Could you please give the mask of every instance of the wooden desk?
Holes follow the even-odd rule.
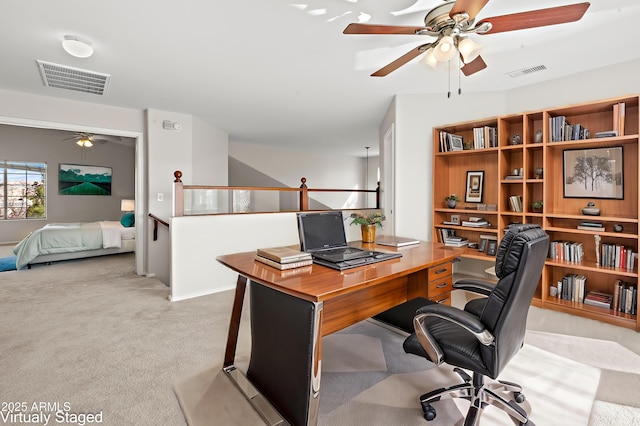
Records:
[[[453,259],[464,253],[465,249],[447,247],[439,243],[422,242],[418,245],[394,248],[358,243],[352,245],[373,249],[402,252],[402,257],[374,264],[341,271],[317,265],[292,270],[280,271],[254,260],[255,251],[219,256],[217,260],[239,274],[230,324],[223,369],[258,411],[269,425],[304,424],[316,425],[317,421],[320,385],[321,355],[321,338],[417,297],[429,298],[428,287],[434,272],[448,270]],[[242,308],[247,281],[257,284],[250,286],[252,348],[250,363],[246,377],[233,366],[234,362]]]

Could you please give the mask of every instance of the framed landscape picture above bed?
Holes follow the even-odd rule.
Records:
[[[69,164],[60,163],[59,166],[59,195],[102,195],[111,196],[112,174],[112,168],[108,167],[83,165]]]

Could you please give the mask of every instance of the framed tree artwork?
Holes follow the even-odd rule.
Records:
[[[623,146],[583,149],[569,149],[563,151],[563,185],[565,198],[592,198],[615,199],[624,199]]]
[[[466,189],[465,198],[465,202],[474,203],[481,203],[483,195],[483,189],[484,171],[467,171]]]

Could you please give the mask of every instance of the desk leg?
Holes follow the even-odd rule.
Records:
[[[225,354],[223,367],[228,367],[234,364],[241,317],[242,310],[246,287],[247,281],[248,281],[246,277],[239,275],[237,282],[234,301],[232,309]]]

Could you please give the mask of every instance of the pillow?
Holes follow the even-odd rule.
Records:
[[[125,213],[122,217],[120,221],[121,224],[125,227],[133,227],[135,223],[135,217],[134,213]]]

